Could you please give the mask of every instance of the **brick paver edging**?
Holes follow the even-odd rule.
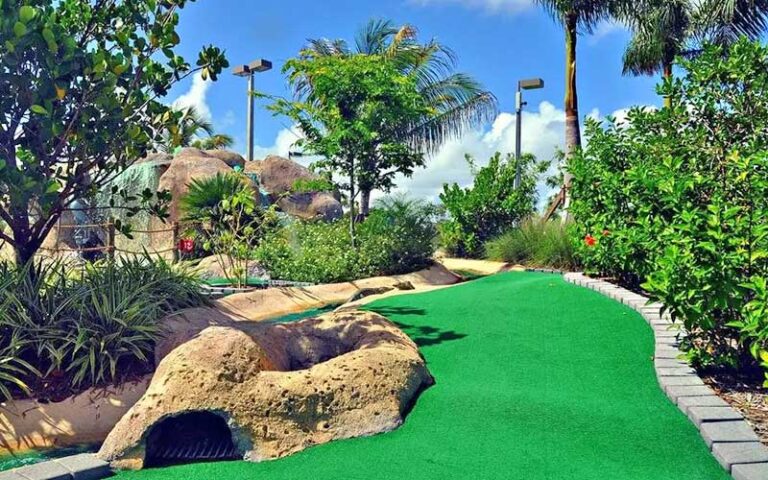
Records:
[[[564,280],[593,290],[622,303],[639,312],[652,328],[655,336],[654,366],[660,387],[666,394],[695,425],[715,458],[737,480],[768,480],[768,449],[759,440],[751,426],[744,420],[742,415],[723,400],[708,386],[701,379],[687,363],[679,358],[682,353],[679,349],[676,326],[667,314],[661,315],[662,304],[650,302],[648,298],[615,285],[607,281],[591,278],[581,273],[565,273]]]
[[[79,454],[30,465],[3,472],[0,472],[0,480],[99,480],[112,476],[112,471],[109,464],[99,459],[94,454]]]

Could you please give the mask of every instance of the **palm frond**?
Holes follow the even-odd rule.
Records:
[[[434,153],[447,141],[458,137],[469,129],[491,122],[498,115],[497,98],[488,92],[484,92],[471,99],[428,118],[421,124],[411,129],[406,135],[407,139],[414,148],[424,150],[429,153]]]
[[[576,19],[577,27],[581,33],[591,34],[598,25],[603,21],[610,20],[618,7],[619,3],[617,0],[535,0],[536,3],[552,16],[553,19],[560,23],[564,24],[568,16],[573,15]]]

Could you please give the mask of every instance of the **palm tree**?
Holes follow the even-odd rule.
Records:
[[[661,72],[663,80],[671,79],[674,61],[679,56],[693,56],[700,50],[698,46],[703,40],[725,45],[732,43],[742,35],[757,39],[765,30],[768,18],[768,0],[643,0],[635,3],[632,10],[624,19],[634,33],[624,55],[624,74],[643,75],[653,75]],[[671,98],[665,97],[664,102],[667,107],[671,106]]]
[[[577,78],[577,38],[580,33],[591,33],[598,24],[609,19],[619,11],[622,4],[631,3],[630,0],[621,1],[617,0],[535,0],[538,4],[551,14],[554,19],[563,25],[565,33],[565,62],[566,80],[564,109],[565,113],[565,154],[566,164],[568,159],[581,145],[580,123],[578,105]],[[562,197],[563,207],[567,210],[569,202],[569,196],[567,192],[571,182],[571,176],[566,170]]]
[[[213,134],[209,136],[210,137],[194,140],[190,146],[203,150],[213,150],[226,149],[232,147],[234,143],[234,139],[230,136],[225,134]]]
[[[493,94],[487,91],[474,79],[468,75],[455,72],[457,57],[450,49],[433,39],[425,43],[419,43],[416,29],[410,25],[396,26],[392,21],[376,19],[370,21],[356,34],[354,49],[343,40],[311,39],[302,54],[312,56],[349,55],[377,55],[395,64],[402,74],[415,78],[421,97],[433,108],[433,112],[422,120],[417,127],[409,130],[405,139],[413,148],[433,153],[447,140],[459,136],[468,130],[493,120],[497,113],[497,101]],[[361,193],[360,210],[362,216],[366,216],[369,210],[372,185],[362,184],[358,186]],[[312,86],[307,82],[299,82],[296,87],[297,96],[306,98]],[[368,159],[367,164],[376,159]]]

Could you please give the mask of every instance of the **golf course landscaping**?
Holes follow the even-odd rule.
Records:
[[[554,479],[671,480],[713,480],[729,478],[709,452],[693,424],[668,400],[658,385],[653,366],[653,331],[636,312],[595,292],[568,284],[557,274],[509,272],[430,292],[384,298],[365,307],[396,322],[418,345],[436,382],[418,398],[402,427],[390,433],[320,445],[281,460],[258,463],[236,462],[204,463],[120,473],[118,479],[179,480],[190,478],[349,479],[434,479],[461,478],[550,480]]]

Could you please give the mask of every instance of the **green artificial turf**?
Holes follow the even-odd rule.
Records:
[[[423,393],[401,429],[370,438],[352,439],[315,447],[285,459],[257,464],[242,462],[199,464],[119,474],[120,480],[253,479],[387,479],[656,480],[713,480],[730,478],[713,459],[692,424],[669,402],[657,385],[652,363],[653,333],[637,313],[594,292],[568,284],[556,275],[512,272],[489,277],[449,289],[384,299],[367,307],[396,321],[420,346],[437,384]]]

